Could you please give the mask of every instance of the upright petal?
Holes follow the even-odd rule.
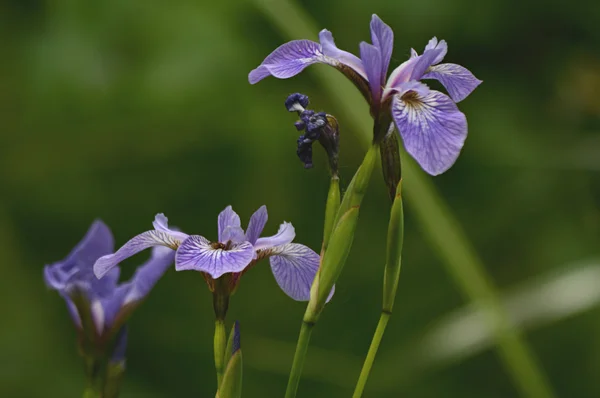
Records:
[[[241,221],[239,215],[233,210],[231,206],[228,206],[219,214],[218,219],[218,236],[219,242],[226,242],[233,231],[229,231],[226,236],[226,230],[231,227],[236,227],[241,228]]]
[[[427,72],[422,78],[425,79],[435,79],[441,82],[448,92],[454,102],[459,102],[466,98],[482,81],[478,79],[467,69],[457,64],[446,63],[438,65],[431,66]]]
[[[311,285],[318,270],[320,261],[320,256],[311,249],[303,245],[294,243],[290,243],[282,246],[276,247],[273,251],[275,254],[270,257],[271,268],[274,276],[278,284],[285,293],[294,300],[301,301],[308,301],[310,298]]]
[[[246,233],[246,240],[254,245],[262,232],[267,222],[268,218],[267,208],[263,205],[251,216]]]
[[[331,32],[325,29],[323,29],[319,34],[319,38],[323,55],[329,58],[327,61],[334,66],[336,61],[351,68],[363,78],[367,80],[367,76],[365,72],[363,63],[360,58],[349,52],[340,49],[336,46]]]
[[[292,224],[287,222],[281,224],[277,234],[270,237],[259,238],[254,245],[254,250],[261,250],[277,246],[286,244],[292,242],[295,236],[295,230]]]
[[[153,221],[153,226],[156,230],[165,232],[177,239],[177,240],[182,241],[186,239],[188,235],[176,229],[169,229],[168,224],[168,218],[162,213],[160,213],[155,216],[155,221]]]
[[[119,263],[124,260],[148,248],[155,246],[165,246],[175,251],[181,242],[178,238],[163,231],[153,230],[143,233],[133,238],[113,254],[104,256],[100,258],[95,262],[93,270],[97,278],[101,278]]]
[[[308,40],[295,40],[284,44],[276,49],[262,62],[260,66],[250,72],[249,77],[249,83],[254,84],[270,75],[283,79],[292,77],[300,73],[303,69],[312,64],[324,61],[322,55],[321,47],[318,43]]]
[[[196,235],[192,235],[182,243],[176,253],[175,262],[177,271],[188,270],[192,270],[204,272],[210,274],[212,278],[216,279],[226,273],[240,272],[244,270],[249,263],[253,260],[255,252],[254,247],[248,242],[236,243],[226,249],[213,247],[210,241],[201,236]]]
[[[426,71],[443,52],[443,49],[432,49],[424,52],[421,56],[417,57],[409,79],[407,80],[420,80]]]
[[[450,168],[456,160],[467,136],[467,123],[465,115],[459,111],[455,103],[447,96],[439,91],[431,90],[427,95],[421,96],[417,93],[405,97],[395,96],[392,105],[392,115],[404,142],[405,147],[409,154],[414,157],[425,171],[432,175],[438,175]]]
[[[368,80],[372,98],[372,104],[379,104],[381,100],[382,86],[382,63],[381,54],[378,48],[365,42],[360,42],[360,50],[361,58],[363,62]]]
[[[437,37],[433,37],[428,43],[425,48],[425,51],[436,49],[437,50],[441,50],[441,51],[434,59],[432,63],[434,65],[440,63],[443,59],[447,53],[448,48],[447,44],[444,39],[438,42],[438,41]]]
[[[381,56],[381,78],[380,85],[384,85],[392,54],[394,35],[392,29],[386,24],[375,14],[373,14],[370,26],[372,42],[379,49]]]

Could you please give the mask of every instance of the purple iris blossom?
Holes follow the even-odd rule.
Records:
[[[74,323],[83,336],[92,341],[86,341],[96,349],[104,350],[110,345],[112,352],[108,353],[113,362],[121,362],[124,358],[127,335],[125,323],[131,312],[145,297],[174,260],[173,253],[163,248],[157,248],[147,262],[138,268],[133,277],[127,282],[119,284],[120,268],[114,268],[101,280],[97,279],[92,271],[96,259],[114,251],[114,240],[110,229],[101,221],[97,220],[91,226],[83,239],[66,258],[58,262],[44,267],[44,278],[47,286],[56,291],[64,298]],[[115,341],[109,341],[114,337]]]
[[[245,232],[241,227],[240,217],[229,206],[218,215],[218,241],[211,241],[200,235],[188,235],[168,228],[168,219],[162,214],[158,214],[153,224],[155,229],[143,233],[133,238],[113,254],[100,257],[93,268],[97,277],[101,278],[110,273],[119,262],[151,246],[165,246],[176,251],[175,260],[176,271],[191,270],[202,272],[210,288],[214,291],[214,281],[222,276],[227,275],[231,284],[229,292],[233,292],[242,274],[263,258],[269,258],[272,271],[277,283],[286,294],[295,300],[302,301],[309,301],[311,285],[320,263],[320,256],[311,249],[303,245],[292,242],[295,236],[295,230],[291,223],[284,222],[275,235],[268,237],[260,237],[268,218],[266,206],[262,206],[253,214]]]
[[[331,32],[324,30],[319,33],[320,44],[309,40],[295,40],[282,45],[274,51],[255,69],[249,73],[249,82],[253,84],[271,75],[278,78],[291,78],[311,64],[324,63],[335,67],[352,80],[370,104],[371,113],[376,122],[381,121],[383,134],[388,131],[389,114],[394,121],[408,153],[431,175],[441,174],[452,166],[458,157],[467,135],[467,123],[465,115],[459,111],[456,103],[464,99],[482,82],[464,67],[454,64],[440,64],[447,52],[447,43],[432,38],[421,55],[412,49],[410,59],[398,66],[386,80],[393,47],[393,30],[374,14],[370,26],[373,45],[365,42],[360,43],[360,58],[336,47]],[[436,79],[448,90],[449,96],[435,90],[430,90],[420,79]]]

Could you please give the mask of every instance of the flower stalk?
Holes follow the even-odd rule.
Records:
[[[360,398],[364,390],[367,381],[380,344],[388,322],[391,316],[397,290],[401,267],[401,257],[403,245],[404,231],[404,225],[403,204],[401,190],[401,180],[397,183],[396,194],[392,206],[388,229],[386,263],[384,272],[383,295],[383,303],[381,315],[366,358],[354,391],[353,398]]]

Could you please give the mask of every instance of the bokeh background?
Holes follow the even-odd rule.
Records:
[[[518,328],[557,397],[600,397],[600,250],[599,246],[600,204],[600,9],[595,1],[439,0],[405,2],[378,0],[360,2],[308,0],[298,3],[254,1],[11,0],[0,3],[0,256],[1,262],[0,397],[80,397],[84,381],[73,328],[62,300],[43,286],[42,265],[64,258],[96,217],[110,225],[119,244],[149,228],[155,214],[163,211],[182,230],[215,238],[217,213],[231,203],[246,223],[253,210],[266,203],[270,218],[266,232],[275,232],[283,219],[294,222],[298,241],[318,249],[328,180],[324,155],[317,150],[315,168],[305,171],[295,155],[294,117],[282,105],[289,92],[308,93],[314,108],[337,115],[342,128],[341,154],[342,184],[347,184],[363,155],[368,133],[353,121],[369,119],[367,105],[343,106],[341,102],[357,92],[346,81],[316,65],[292,80],[269,79],[250,87],[246,76],[273,48],[290,39],[290,28],[330,28],[340,47],[357,53],[359,41],[369,39],[368,22],[375,12],[396,31],[393,67],[406,59],[412,46],[420,51],[433,35],[449,41],[447,61],[465,65],[485,83],[459,105],[469,120],[470,134],[459,161],[449,172],[434,179],[416,173],[414,178],[434,184],[423,198],[413,194],[406,203],[406,235],[403,266],[396,306],[364,397],[516,397],[520,395],[497,351],[484,317],[478,315],[445,258],[444,241],[423,220],[441,214],[451,225],[442,232],[447,239],[459,253],[474,251]],[[199,274],[169,270],[131,321],[124,397],[212,397],[215,389],[212,350],[213,316],[210,294]],[[379,315],[385,240],[389,203],[378,169],[366,197],[352,253],[333,299],[314,332],[299,397],[350,397]],[[227,315],[242,322],[245,397],[278,397],[284,392],[304,304],[291,301],[277,288],[266,262],[246,274]],[[126,277],[147,254],[142,254],[124,264]]]

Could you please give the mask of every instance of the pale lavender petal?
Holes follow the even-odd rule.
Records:
[[[331,32],[325,29],[318,33],[323,55],[331,59],[326,59],[327,63],[332,64],[332,60],[337,61],[351,68],[364,78],[367,79],[363,63],[360,58],[349,52],[340,49],[336,46]]]
[[[393,94],[396,90],[398,86],[409,81],[413,70],[415,66],[419,59],[419,56],[413,57],[411,55],[411,58],[403,63],[393,70],[388,79],[385,88],[383,99],[387,98],[387,96]]]
[[[396,90],[396,94],[401,97],[410,91],[417,93],[420,96],[426,96],[430,90],[428,86],[416,80],[412,80],[405,83],[398,85]]]
[[[244,270],[249,263],[253,260],[255,252],[254,248],[250,242],[234,243],[226,250],[222,248],[214,248],[208,240],[201,236],[196,235],[192,235],[182,243],[177,251],[175,259],[176,267],[176,271],[189,270],[201,271],[210,274],[212,278],[216,279],[226,273],[240,272]]]
[[[244,230],[239,226],[227,226],[223,232],[220,240],[223,244],[230,241],[236,243],[246,241]]]
[[[467,123],[465,115],[459,111],[455,103],[448,96],[438,91],[432,90],[425,96],[414,95],[408,99],[403,99],[399,96],[395,96],[392,105],[392,115],[403,140],[406,150],[421,166],[427,172],[432,175],[437,175],[442,173],[452,166],[456,160],[467,136]]]
[[[271,75],[275,77],[283,79],[292,77],[300,73],[303,69],[312,64],[319,62],[323,62],[321,47],[318,43],[308,40],[295,40],[284,44],[276,49],[262,62],[260,66],[250,72],[249,77],[249,83],[254,84]]]
[[[152,251],[152,256],[147,262],[138,267],[130,281],[131,287],[123,302],[123,305],[141,300],[145,297],[173,263],[175,258],[175,251],[164,247],[155,247]]]
[[[443,49],[432,49],[424,52],[421,56],[417,57],[409,79],[407,80],[420,80],[426,71],[443,52]]]
[[[268,218],[267,208],[263,205],[251,216],[246,233],[246,240],[250,242],[251,244],[255,244],[257,240],[260,236],[267,222]]]
[[[100,299],[95,299],[90,302],[90,314],[93,322],[96,328],[97,334],[101,335],[104,330],[105,326],[105,313],[104,308]]]
[[[233,210],[231,206],[227,206],[218,216],[218,236],[219,242],[226,242],[228,237],[225,234],[226,229],[229,227],[236,227],[241,228],[241,222],[240,218],[237,213]]]
[[[185,240],[189,235],[186,234],[176,229],[169,229],[168,224],[168,218],[162,213],[160,213],[155,216],[155,221],[153,222],[153,226],[156,230],[165,232],[169,234],[178,240],[181,241]]]
[[[136,254],[145,249],[155,246],[165,246],[175,251],[181,242],[175,237],[163,231],[152,230],[143,233],[131,239],[114,254],[104,256],[98,259],[94,265],[94,272],[97,278],[101,278],[119,263],[124,260]]]
[[[478,79],[467,69],[457,64],[447,63],[443,64],[432,66],[422,78],[427,79],[435,79],[441,82],[448,92],[453,101],[458,102],[466,98],[482,81]]]
[[[428,43],[425,48],[425,53],[427,50],[431,50],[435,49],[437,50],[441,50],[441,53],[437,55],[437,57],[433,60],[432,64],[435,65],[441,62],[444,58],[447,53],[448,49],[447,42],[446,44],[445,40],[438,41],[437,37],[433,37]]]
[[[384,85],[392,54],[394,35],[392,29],[380,19],[377,15],[373,14],[370,26],[372,41],[375,46],[379,49],[381,56],[381,78],[380,85]]]
[[[365,42],[360,42],[360,52],[367,76],[371,93],[373,103],[377,104],[381,101],[382,87],[382,73],[381,75],[382,65],[381,54],[378,48]]]
[[[301,301],[309,301],[311,286],[320,264],[320,256],[311,249],[303,245],[294,243],[284,245],[274,248],[273,252],[274,254],[269,258],[273,274],[278,284],[285,293],[294,300]],[[333,290],[328,299],[332,298]]]
[[[411,48],[411,53],[410,57],[411,59],[414,58],[418,57],[418,54],[416,50],[413,49],[415,48]]]
[[[287,222],[281,224],[277,234],[270,237],[259,238],[254,245],[255,250],[261,250],[271,248],[282,245],[287,244],[292,242],[295,236],[295,230],[292,224]]]

